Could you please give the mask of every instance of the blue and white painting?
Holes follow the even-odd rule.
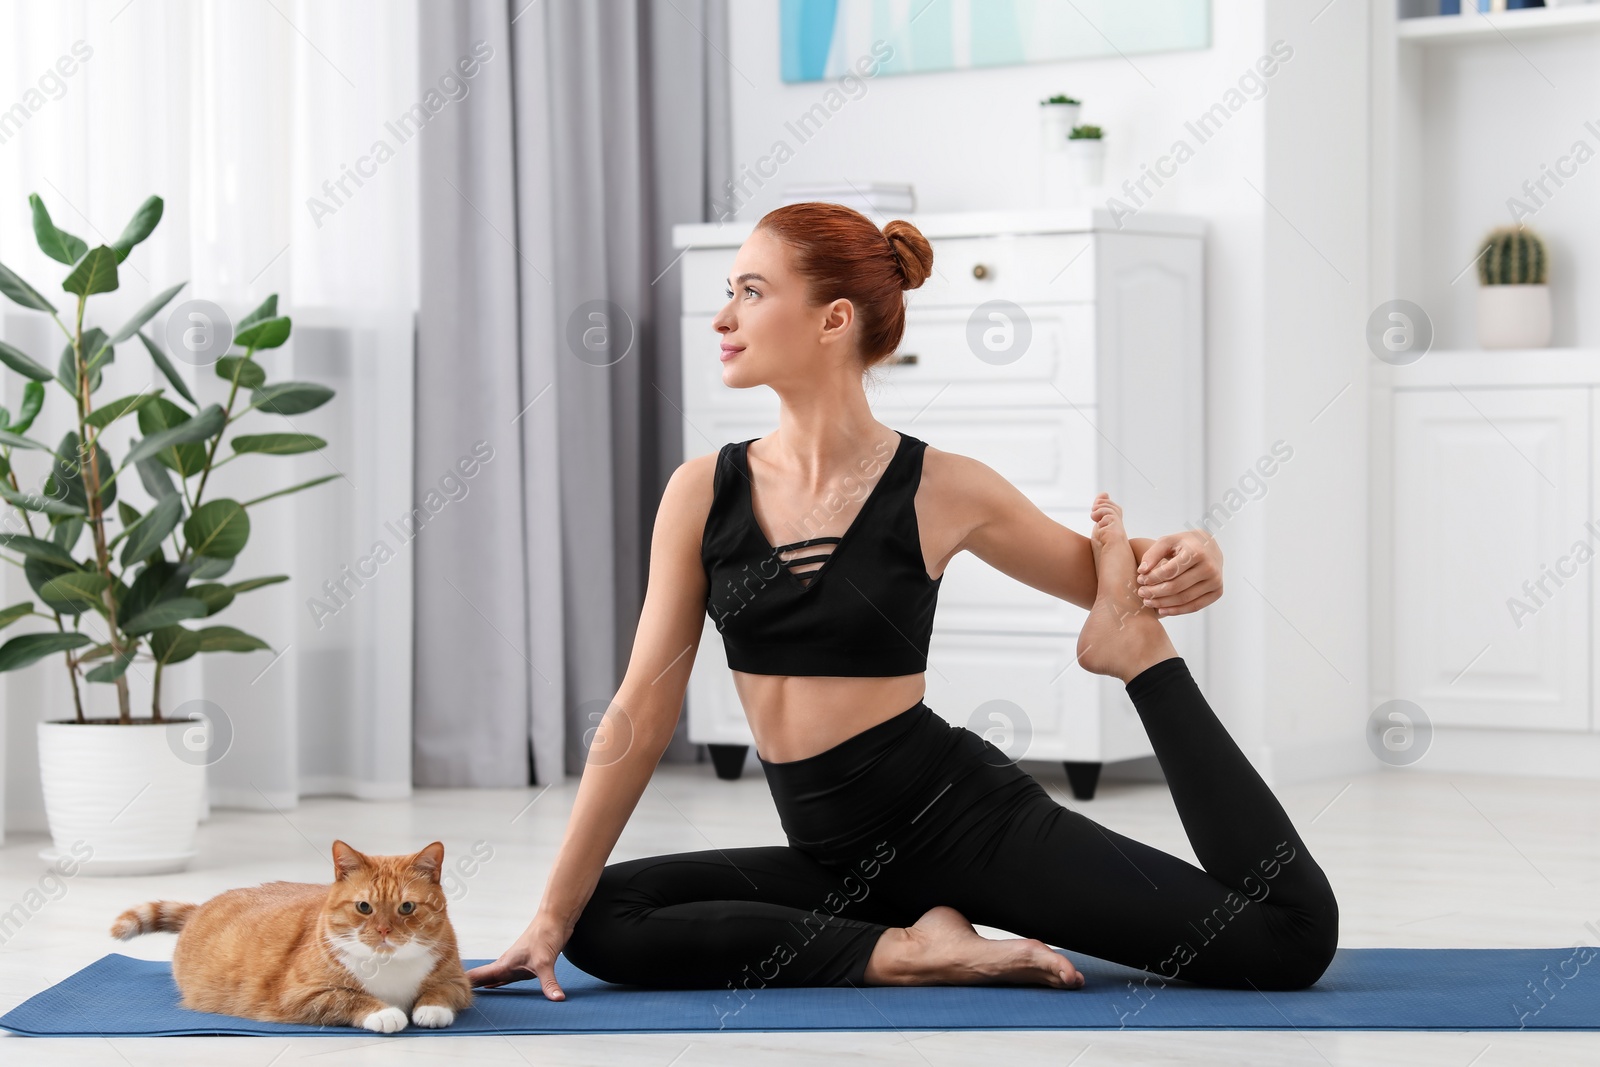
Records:
[[[1210,0],[874,0],[781,0],[781,71],[785,83],[839,78],[863,58],[881,58],[876,74],[937,71],[1210,47]]]

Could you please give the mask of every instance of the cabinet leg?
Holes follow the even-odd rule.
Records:
[[[1099,762],[1082,762],[1064,761],[1063,765],[1074,797],[1079,800],[1089,800],[1093,799],[1103,764]]]
[[[721,780],[736,780],[741,777],[749,746],[736,744],[709,744],[710,755],[717,775]]]

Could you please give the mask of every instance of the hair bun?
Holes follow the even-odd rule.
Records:
[[[915,225],[905,220],[895,219],[884,225],[883,231],[905,280],[904,289],[915,289],[923,284],[931,272],[933,260],[933,252],[929,242]]]

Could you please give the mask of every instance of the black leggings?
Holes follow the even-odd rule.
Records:
[[[615,862],[606,866],[564,950],[571,963],[603,981],[660,988],[752,989],[767,986],[861,985],[875,943],[886,928],[909,926],[934,905],[949,905],[976,923],[1194,984],[1268,990],[1305,988],[1322,976],[1337,946],[1338,909],[1331,887],[1278,802],[1208,706],[1181,656],[1148,667],[1125,686],[1146,730],[1201,868],[1108,829],[1060,804],[994,745],[966,728],[952,725],[921,703],[813,757],[763,766],[790,845],[708,850]]]

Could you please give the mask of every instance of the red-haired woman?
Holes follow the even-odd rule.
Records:
[[[1198,610],[1221,595],[1221,556],[1213,540],[1196,530],[1151,541],[1126,535],[1119,507],[1102,493],[1092,501],[1090,538],[1057,524],[986,464],[935,448],[876,421],[865,397],[863,373],[893,356],[904,329],[904,291],[921,286],[933,267],[930,243],[904,219],[880,228],[846,206],[804,202],[767,213],[738,251],[714,327],[721,336],[723,382],[732,388],[771,387],[782,401],[776,431],[681,464],[666,485],[654,528],[649,584],[628,669],[601,732],[625,714],[631,738],[622,754],[590,758],[537,914],[499,960],[468,972],[475,986],[539,978],[548,998],[564,997],[553,975],[557,953],[606,982],[741,992],[763,986],[1018,983],[1077,989],[1083,977],[1051,944],[1204,986],[1300,989],[1319,979],[1335,954],[1339,911],[1329,883],[1276,799],[1209,707],[1158,618]],[[930,628],[943,568],[963,549],[1021,581],[1090,610],[1076,648],[1083,668],[1121,680],[1146,729],[1201,867],[1114,832],[1063,806],[988,740],[946,721],[922,703]],[[789,845],[702,850],[605,863],[675,728],[705,613],[715,619]],[[1021,935],[1000,941],[978,935],[973,922]]]

